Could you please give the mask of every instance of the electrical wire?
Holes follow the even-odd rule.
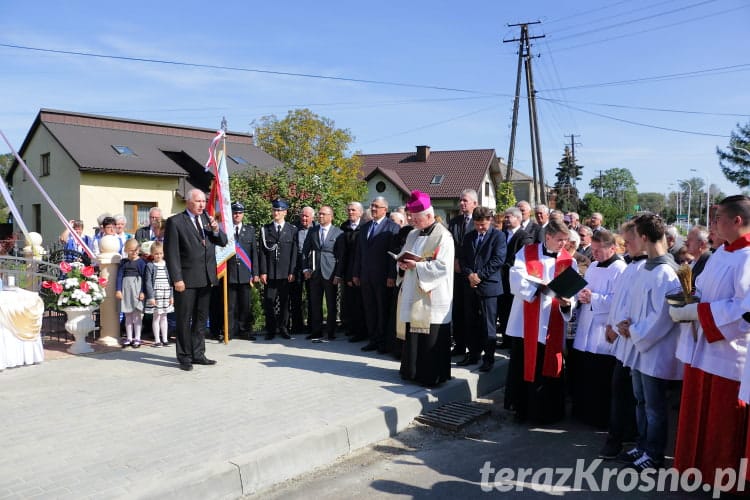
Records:
[[[608,107],[648,111],[698,115],[715,116],[742,117],[742,118],[750,116],[750,112],[744,114],[740,113],[723,113],[700,111],[648,107],[614,104],[592,102],[572,101],[565,101],[552,98],[537,97],[537,99],[551,102],[557,104],[566,104],[570,103]]]
[[[735,11],[748,8],[750,4],[745,4],[737,7],[699,16],[676,22],[658,26],[637,31],[614,36],[590,41],[585,43],[557,48],[556,51],[559,52],[566,51],[582,47],[587,47],[592,45],[634,36],[655,31],[661,30],[680,25],[698,21],[703,21],[709,18],[714,17]]]
[[[663,81],[675,79],[703,76],[711,74],[722,74],[730,72],[742,71],[746,71],[750,69],[750,63],[742,63],[744,64],[733,65],[686,72],[631,79],[580,85],[551,89],[539,89],[538,92],[546,92],[564,90],[574,90],[588,88],[623,85],[649,82],[654,81]]]
[[[703,5],[716,2],[718,0],[705,0],[695,3],[655,14],[617,23],[572,34],[557,38],[551,37],[553,42],[560,41],[587,35],[643,21],[683,11]]]
[[[568,107],[576,111],[615,121],[637,126],[685,134],[712,137],[729,138],[729,136],[725,134],[718,134],[692,131],[660,126],[619,118],[579,108],[562,103],[555,103],[558,105]]]

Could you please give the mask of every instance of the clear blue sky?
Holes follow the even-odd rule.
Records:
[[[547,37],[534,41],[534,79],[540,100],[538,105],[546,180],[551,184],[569,134],[576,134],[576,155],[585,172],[578,188],[587,193],[589,180],[601,170],[624,166],[632,171],[640,191],[667,192],[674,180],[706,175],[728,195],[739,191],[722,176],[714,148],[727,146],[727,137],[682,133],[647,126],[726,136],[740,123],[750,121],[750,55],[750,3],[745,0],[472,1],[456,2],[429,0],[368,2],[336,1],[223,2],[161,1],[99,2],[93,1],[0,2],[0,16],[4,21],[0,50],[4,68],[0,107],[0,127],[18,149],[40,107],[218,129],[223,115],[233,131],[252,131],[252,122],[265,114],[283,117],[291,108],[306,107],[351,131],[356,138],[353,149],[368,153],[412,151],[417,144],[429,144],[433,150],[495,148],[499,157],[507,157],[518,43],[501,43],[520,33],[506,24],[542,20],[530,33]],[[106,58],[95,58],[16,48],[9,45],[133,58],[449,88],[453,90],[377,84]],[[522,102],[515,167],[531,174],[527,110]],[[650,77],[688,73],[690,77],[654,80]],[[633,108],[657,108],[700,113],[676,113]],[[615,85],[610,82],[651,79]]]

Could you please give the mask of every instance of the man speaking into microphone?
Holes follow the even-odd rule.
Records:
[[[211,287],[217,284],[215,246],[225,246],[228,242],[226,234],[220,230],[218,222],[212,217],[204,213],[206,205],[206,196],[200,189],[193,189],[188,192],[186,210],[167,219],[164,241],[164,247],[168,271],[174,287],[174,303],[176,319],[176,357],[182,370],[191,371],[194,364],[213,365],[217,362],[205,357],[205,330],[209,307]]]

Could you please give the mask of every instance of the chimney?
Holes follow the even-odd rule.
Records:
[[[428,160],[430,152],[430,146],[424,145],[420,145],[422,146],[416,146],[416,160],[420,162],[425,162]]]

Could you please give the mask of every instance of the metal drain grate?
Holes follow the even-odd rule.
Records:
[[[453,431],[459,430],[478,418],[490,413],[489,407],[475,403],[469,402],[452,402],[424,414],[418,416],[414,419],[421,423]]]

